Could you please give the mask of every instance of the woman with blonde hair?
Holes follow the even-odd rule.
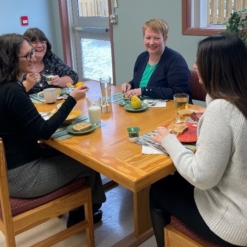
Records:
[[[177,52],[167,47],[166,44],[168,37],[169,26],[164,20],[157,18],[148,21],[144,24],[142,30],[143,34],[144,44],[146,51],[140,54],[135,62],[133,79],[127,83],[123,83],[121,87],[126,97],[130,98],[132,95],[145,96],[156,99],[173,99],[174,94],[183,92],[184,93],[190,94],[190,88],[189,84],[190,76],[190,72],[184,58]]]

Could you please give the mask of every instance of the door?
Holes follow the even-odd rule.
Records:
[[[110,5],[110,0],[74,0],[68,2],[72,3],[69,7],[71,14],[71,38],[73,61],[73,65],[79,76],[79,80],[94,80],[98,81],[101,76],[109,76],[113,79],[112,70],[112,58],[110,34],[109,17],[109,10],[108,1]]]

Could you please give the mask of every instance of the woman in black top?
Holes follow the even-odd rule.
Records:
[[[86,177],[88,182],[92,189],[92,197],[96,212],[106,199],[104,193],[100,176],[98,173],[67,156],[60,153],[56,156],[49,158],[45,151],[41,149],[37,141],[40,139],[49,139],[56,130],[63,122],[75,105],[77,101],[85,97],[88,88],[85,86],[80,86],[74,90],[60,108],[49,120],[45,121],[38,112],[29,97],[26,91],[33,86],[32,83],[26,84],[26,88],[21,83],[24,73],[33,73],[33,63],[35,60],[35,52],[28,39],[22,35],[16,34],[6,34],[0,36],[0,136],[4,141],[8,170],[8,177],[10,196],[20,198],[29,198],[41,196],[49,193],[65,185],[71,181],[79,177]]]

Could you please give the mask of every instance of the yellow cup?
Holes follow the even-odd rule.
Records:
[[[184,116],[178,114],[179,110],[186,109],[188,109],[189,99],[189,95],[185,93],[178,93],[174,95],[174,102],[175,112],[176,122],[184,122],[186,120]]]

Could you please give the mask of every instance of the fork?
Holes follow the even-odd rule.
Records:
[[[152,101],[148,100],[147,102],[149,106],[155,106],[157,102],[158,101],[150,100]]]

